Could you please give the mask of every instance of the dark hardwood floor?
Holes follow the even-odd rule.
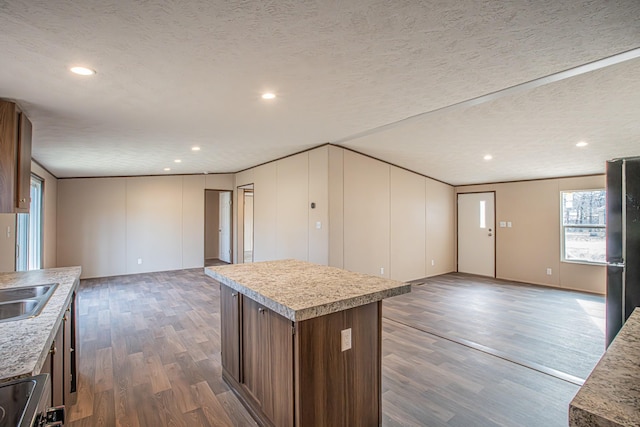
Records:
[[[493,355],[490,350],[498,350],[509,356],[581,377],[602,352],[605,340],[598,335],[604,306],[603,297],[489,280],[467,275],[452,274],[426,280],[424,285],[414,286],[411,294],[386,300],[383,305],[383,426],[517,426],[567,426],[568,403],[578,389],[577,384]],[[221,378],[218,286],[199,269],[82,280],[79,297],[80,325],[80,369],[78,402],[68,414],[71,426],[243,426],[256,425]]]

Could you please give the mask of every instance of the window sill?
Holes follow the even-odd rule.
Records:
[[[601,266],[606,267],[607,263],[605,262],[593,262],[581,260],[571,260],[561,259],[561,263],[574,264],[588,265],[597,266]]]

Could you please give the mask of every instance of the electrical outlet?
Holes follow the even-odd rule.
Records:
[[[321,229],[322,227],[322,223],[319,221],[317,221],[316,224],[316,229]]]
[[[137,260],[137,264],[140,265],[143,263],[142,258],[138,258]]]
[[[435,260],[432,259],[431,262],[431,266],[435,266]]]
[[[341,333],[341,351],[345,351],[351,349],[352,345],[351,335],[351,328],[347,328],[349,329],[342,330]]]
[[[380,274],[383,275],[384,275],[384,267],[381,267],[380,270]]]
[[[546,270],[546,274],[548,275],[552,275],[552,270],[551,268],[547,268]]]

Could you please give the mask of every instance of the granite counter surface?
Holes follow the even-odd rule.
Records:
[[[0,273],[0,289],[28,286],[51,283],[58,283],[58,287],[52,295],[40,314],[36,317],[0,323],[0,382],[39,374],[63,317],[64,311],[70,302],[73,291],[78,286],[81,270],[80,266],[61,268],[49,269],[10,273]]]
[[[573,427],[592,426],[640,426],[640,308],[636,308],[572,401],[569,410],[569,425]]]
[[[407,293],[411,291],[411,286],[398,281],[295,260],[283,260],[210,267],[205,268],[205,274],[237,291],[292,321],[302,321],[378,301],[385,298]]]

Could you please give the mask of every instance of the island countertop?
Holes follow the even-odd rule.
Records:
[[[0,289],[19,287],[53,283],[58,283],[58,286],[38,316],[31,318],[0,323],[0,382],[39,374],[63,317],[64,311],[70,302],[74,290],[78,285],[81,271],[81,267],[67,267],[23,272],[0,273]]]
[[[281,260],[241,264],[237,264],[204,268],[207,275],[237,291],[292,321],[301,321],[344,310],[410,292],[411,285],[393,280],[295,260]]]
[[[570,404],[569,415],[569,425],[573,427],[600,426],[612,427],[617,426],[640,426],[640,308],[636,308],[574,398]]]

